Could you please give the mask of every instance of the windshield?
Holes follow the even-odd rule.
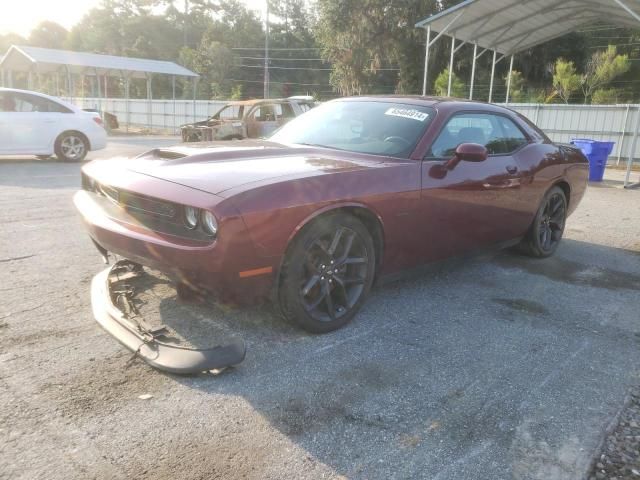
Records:
[[[408,158],[414,149],[436,112],[428,107],[388,102],[364,101],[337,101],[321,105],[307,112],[288,123],[271,136],[271,140],[281,143],[314,145],[361,153]]]

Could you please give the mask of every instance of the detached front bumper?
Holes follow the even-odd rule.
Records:
[[[190,374],[225,368],[241,363],[245,356],[246,348],[243,340],[236,340],[227,344],[204,349],[189,348],[173,344],[162,327],[151,327],[133,311],[125,312],[115,304],[118,303],[124,305],[126,310],[132,310],[129,296],[132,292],[114,291],[114,276],[120,281],[125,277],[144,274],[138,265],[125,261],[120,261],[93,277],[91,289],[91,297],[93,313],[98,323],[121,343],[155,368],[177,374]]]

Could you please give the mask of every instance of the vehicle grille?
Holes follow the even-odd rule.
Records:
[[[139,212],[169,219],[176,217],[178,209],[174,204],[167,202],[157,200],[149,197],[121,190],[116,192],[118,203],[128,210],[135,212]]]
[[[213,238],[199,229],[188,229],[184,222],[184,206],[176,203],[166,201],[99,183],[92,179],[83,172],[82,177],[82,185],[83,189],[93,193],[102,198],[103,207],[112,218],[127,218],[122,214],[125,212],[146,227],[157,232],[171,235],[210,244]]]

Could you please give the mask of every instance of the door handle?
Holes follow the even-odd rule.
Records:
[[[518,167],[516,166],[510,165],[506,167],[507,172],[511,174],[514,174],[518,172]]]

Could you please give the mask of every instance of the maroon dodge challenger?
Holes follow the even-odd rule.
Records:
[[[265,141],[221,142],[152,150],[134,159],[95,161],[83,167],[82,189],[74,198],[91,237],[106,259],[109,251],[129,260],[130,265],[152,267],[174,279],[179,292],[202,292],[224,302],[243,303],[272,298],[279,306],[284,316],[309,332],[329,332],[346,324],[360,309],[376,279],[415,266],[493,246],[515,246],[535,258],[553,255],[562,237],[567,216],[576,208],[586,190],[588,162],[578,149],[554,143],[527,119],[509,109],[487,104],[439,98],[394,96],[346,98],[328,102],[289,122]],[[134,350],[137,343],[124,341],[123,318],[114,323],[116,313],[104,314],[102,304],[94,298],[94,313],[112,333]],[[92,296],[106,295],[107,288],[94,288]],[[136,335],[154,335],[138,325]]]

